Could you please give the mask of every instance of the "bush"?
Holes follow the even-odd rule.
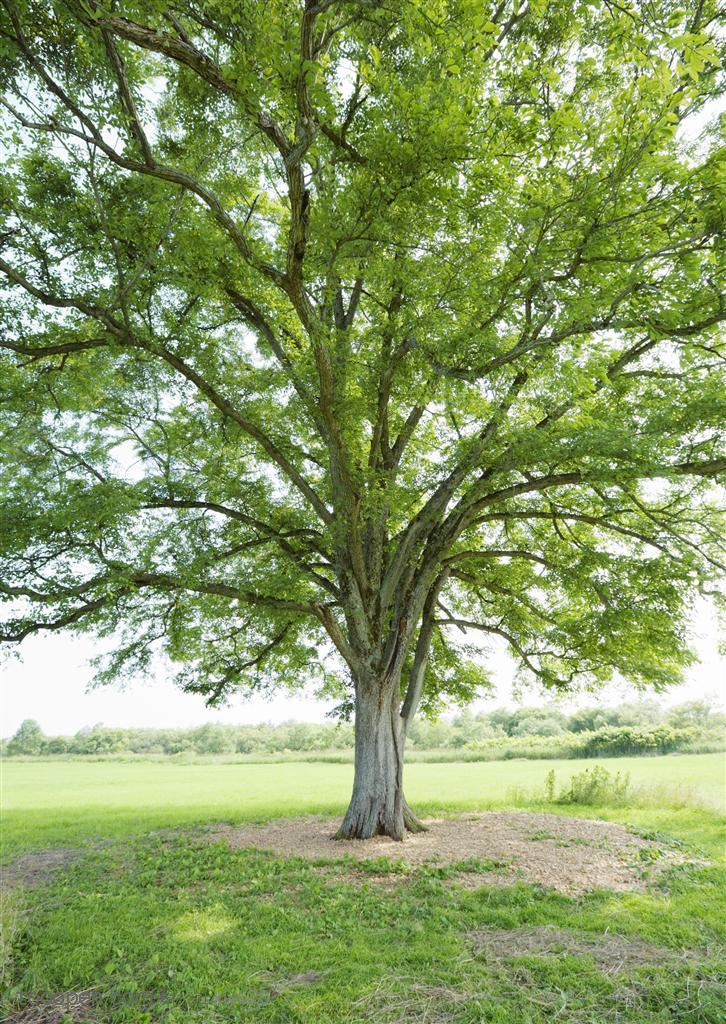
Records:
[[[612,773],[602,766],[597,765],[590,769],[574,774],[570,780],[568,787],[562,790],[556,800],[557,804],[619,805],[627,802],[630,791],[630,777],[628,773]],[[554,772],[550,772],[545,786],[550,800],[554,790]]]
[[[621,755],[663,754],[681,749],[693,740],[694,734],[692,730],[674,729],[668,726],[660,726],[649,730],[625,726],[616,728],[608,727],[587,735],[583,738],[582,756],[589,757]]]

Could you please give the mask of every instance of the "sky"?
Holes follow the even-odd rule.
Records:
[[[3,663],[0,691],[0,736],[11,736],[26,717],[37,720],[46,735],[71,735],[84,727],[99,724],[114,727],[190,727],[208,722],[243,723],[280,722],[289,720],[323,722],[333,703],[319,702],[309,695],[281,696],[271,699],[233,700],[227,708],[207,709],[201,696],[183,693],[174,686],[168,670],[161,665],[155,678],[138,682],[123,690],[116,686],[88,689],[94,674],[89,660],[104,649],[90,638],[59,635],[30,637],[22,646],[22,659]],[[693,622],[693,644],[701,661],[689,671],[687,682],[661,696],[662,703],[670,705],[693,699],[721,700],[726,679],[726,662],[718,657],[716,616],[707,601],[700,601]],[[596,694],[581,694],[563,703],[530,688],[518,697],[513,692],[514,665],[502,644],[494,647],[484,660],[497,681],[494,692],[472,705],[474,711],[521,703],[532,705],[552,705],[565,710],[586,704],[612,705],[639,697],[634,688],[626,685],[612,686]]]

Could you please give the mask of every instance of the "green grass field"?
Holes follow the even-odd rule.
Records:
[[[336,764],[192,765],[149,763],[14,762],[3,765],[3,835],[6,856],[55,845],[84,846],[84,857],[38,886],[12,890],[3,903],[5,1020],[103,1024],[404,1024],[671,1024],[722,1024],[726,1000],[723,835],[717,804],[723,799],[723,754],[606,760],[609,771],[628,771],[636,788],[630,806],[550,806],[542,803],[545,774],[554,768],[559,782],[595,762],[562,761],[408,765],[406,790],[413,805],[424,814],[510,806],[622,821],[647,832],[653,843],[672,842],[699,862],[672,868],[642,892],[599,891],[571,897],[529,884],[462,889],[448,884],[444,873],[421,868],[394,887],[374,873],[353,879],[344,860],[326,877],[308,861],[205,843],[187,831],[150,834],[155,829],[206,822],[255,820],[311,812],[341,812],[350,789],[351,767]],[[488,927],[514,937],[546,925],[575,945],[566,952],[493,956],[472,951],[470,935]],[[21,1011],[51,994],[86,993],[91,1001],[63,1016],[57,1005],[24,1018]],[[592,944],[615,942],[644,954],[639,962],[609,966],[593,956]]]
[[[2,773],[3,843],[6,850],[79,841],[94,835],[121,835],[161,827],[219,820],[238,821],[307,813],[341,813],[350,794],[352,765],[309,763],[262,764],[180,764],[153,762],[5,762]],[[592,760],[514,761],[407,765],[406,788],[408,799],[424,813],[474,809],[521,803],[543,787],[546,774],[554,769],[558,782],[564,782],[577,772],[600,763],[611,771],[628,772],[634,785],[661,788],[670,799],[680,791],[681,802],[698,801],[714,806],[724,805],[724,754],[708,754]]]

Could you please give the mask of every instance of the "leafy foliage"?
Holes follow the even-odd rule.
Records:
[[[378,5],[341,0],[179,3],[172,12],[146,0],[109,8],[76,0],[1,0],[0,78],[7,97],[0,126],[3,299],[2,593],[11,603],[3,638],[13,643],[38,630],[89,630],[117,641],[100,679],[145,671],[162,649],[179,667],[179,683],[216,703],[234,688],[298,687],[311,679],[351,711],[350,683],[394,686],[407,722],[420,704],[434,712],[447,692],[466,700],[487,678],[472,667],[471,630],[507,643],[524,671],[552,688],[600,684],[617,672],[640,685],[667,686],[690,661],[685,625],[692,593],[710,587],[719,566],[719,524],[709,483],[725,465],[718,441],[725,408],[720,355],[724,154],[714,124],[689,143],[688,126],[722,90],[713,0],[624,6],[605,0],[534,0],[487,6],[467,0]]]

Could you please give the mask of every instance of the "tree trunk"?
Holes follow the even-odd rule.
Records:
[[[409,809],[403,794],[402,783],[405,724],[399,712],[400,699],[398,683],[393,686],[359,686],[356,696],[355,731],[355,766],[353,792],[349,806],[336,838],[340,839],[367,838],[377,835],[385,835],[397,840],[402,840],[406,831],[417,832],[425,829]]]

